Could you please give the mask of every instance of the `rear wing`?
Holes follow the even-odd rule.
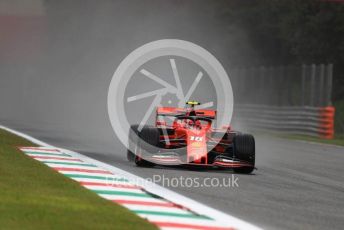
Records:
[[[188,111],[189,113],[189,109],[184,108],[166,107],[158,107],[156,111],[156,115],[159,116],[170,116],[185,115]],[[202,116],[214,119],[216,118],[216,111],[214,110],[199,109],[199,110],[196,109],[195,111],[197,116],[204,117]]]

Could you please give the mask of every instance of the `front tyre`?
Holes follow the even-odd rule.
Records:
[[[148,156],[153,153],[156,152],[157,147],[159,146],[159,142],[160,134],[158,129],[154,127],[144,126],[140,132],[138,132],[139,140],[138,138],[135,154],[135,158],[134,160],[136,165],[140,167],[151,167],[155,164],[144,159],[145,157],[143,156]]]
[[[127,160],[130,162],[134,162],[135,158],[135,153],[131,151],[135,149],[135,146],[133,145],[137,144],[138,138],[137,139],[138,131],[138,125],[131,125],[130,130],[129,128],[128,141],[127,156]]]
[[[233,144],[234,156],[240,160],[248,163],[252,165],[250,166],[246,166],[238,168],[234,168],[234,172],[238,173],[249,174],[254,170],[255,166],[255,140],[253,136],[249,134],[237,134],[233,139]]]

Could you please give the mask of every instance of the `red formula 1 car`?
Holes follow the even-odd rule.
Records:
[[[187,165],[209,167],[230,168],[239,173],[251,173],[255,167],[255,141],[253,136],[234,131],[229,126],[219,129],[213,128],[213,122],[216,117],[216,111],[203,109],[197,110],[193,106],[201,104],[195,101],[191,101],[186,103],[192,107],[184,109],[181,108],[163,107],[157,108],[156,115],[156,126],[146,126],[132,125],[129,131],[129,145],[127,155],[129,161],[135,162],[137,166],[146,167],[151,167],[155,165]]]

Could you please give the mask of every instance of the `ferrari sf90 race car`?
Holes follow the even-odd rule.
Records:
[[[228,168],[233,170],[238,173],[251,173],[255,168],[255,141],[253,136],[249,134],[244,134],[233,130],[228,126],[219,128],[215,128],[216,110],[195,109],[195,106],[201,104],[195,101],[187,102],[188,108],[158,107],[156,111],[156,119],[155,126],[149,126],[131,125],[129,133],[127,158],[138,166],[143,167],[152,167],[155,165],[184,165],[206,167]]]

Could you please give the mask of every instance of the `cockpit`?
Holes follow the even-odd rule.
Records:
[[[212,120],[208,118],[196,116],[177,116],[174,121],[173,124],[173,128],[178,128],[197,129],[210,128],[212,124]]]

